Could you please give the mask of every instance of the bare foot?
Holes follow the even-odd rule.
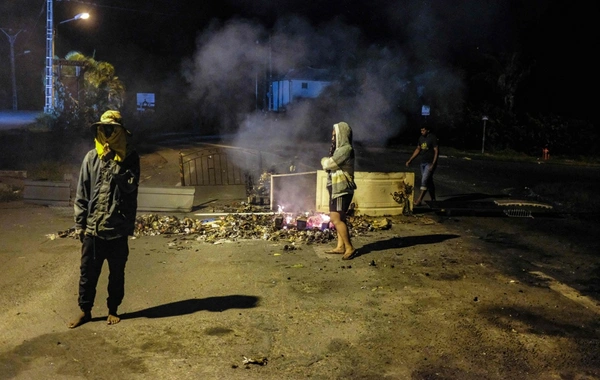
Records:
[[[325,251],[325,253],[330,254],[344,254],[345,252],[344,248],[337,248],[333,249]]]
[[[82,311],[75,319],[68,324],[68,327],[72,329],[84,324],[88,322],[92,319],[91,312],[84,312]]]
[[[119,323],[121,319],[115,314],[111,314],[109,313],[107,320],[107,324],[109,325],[113,325]]]
[[[343,258],[342,256],[342,260],[350,260],[354,258],[358,255],[358,251],[359,250],[353,249],[345,252]]]

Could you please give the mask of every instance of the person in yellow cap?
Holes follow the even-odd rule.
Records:
[[[81,165],[74,205],[75,227],[82,243],[78,303],[81,312],[69,323],[68,328],[74,328],[91,320],[98,280],[105,260],[109,267],[107,304],[108,310],[107,324],[112,325],[120,321],[117,311],[124,297],[124,272],[129,253],[128,237],[134,233],[140,170],[140,161],[138,153],[129,146],[128,139],[132,134],[123,126],[120,111],[109,110],[102,115],[99,122],[92,124],[91,129],[94,135],[95,147],[86,154]]]

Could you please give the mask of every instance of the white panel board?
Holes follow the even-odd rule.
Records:
[[[283,207],[284,211],[289,212],[305,212],[314,211],[316,202],[315,191],[317,175],[316,171],[311,172],[293,173],[289,174],[271,175],[270,203],[272,211],[278,211],[279,207]]]

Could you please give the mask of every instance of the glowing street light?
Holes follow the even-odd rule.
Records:
[[[79,13],[74,17],[70,19],[62,21],[58,24],[61,24],[76,20],[83,19],[87,19],[90,17],[89,13]]]
[[[47,5],[46,20],[46,45],[45,88],[45,101],[44,112],[50,114],[54,112],[54,71],[53,67],[54,55],[54,37],[53,14],[53,0],[47,0],[46,5]],[[81,19],[88,19],[90,15],[87,13],[81,13],[70,19],[62,21],[59,24]]]

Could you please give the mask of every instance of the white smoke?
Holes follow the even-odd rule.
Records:
[[[191,97],[198,102],[204,116],[220,124],[222,132],[238,132],[240,140],[247,144],[327,137],[333,124],[340,121],[346,121],[353,127],[355,140],[373,140],[382,143],[399,132],[402,127],[402,119],[393,118],[397,101],[398,91],[404,87],[407,81],[404,77],[403,59],[398,53],[387,47],[369,47],[364,44],[360,31],[339,21],[335,21],[315,28],[300,18],[288,18],[277,23],[272,32],[248,20],[236,20],[223,24],[215,24],[198,38],[197,51],[191,61],[186,64],[186,77],[191,85]],[[276,79],[290,70],[309,66],[315,68],[326,68],[337,74],[338,82],[326,90],[323,99],[294,105],[283,115],[265,115],[255,109],[262,109],[264,92],[260,92],[270,79]]]
[[[240,144],[262,146],[301,140],[327,140],[333,124],[343,120],[353,128],[355,141],[377,144],[384,144],[407,128],[408,115],[419,116],[422,104],[430,105],[438,120],[450,119],[461,111],[464,88],[462,74],[453,69],[449,57],[467,44],[484,41],[486,37],[485,23],[478,15],[491,16],[496,8],[492,6],[477,6],[460,3],[450,8],[443,2],[386,2],[369,16],[398,38],[379,38],[386,42],[370,43],[358,27],[337,19],[315,25],[300,17],[290,16],[281,19],[268,29],[257,22],[241,19],[211,25],[197,39],[197,49],[193,57],[185,66],[185,75],[191,86],[190,98],[197,103],[202,117],[219,127],[219,133],[236,133]],[[307,68],[330,69],[337,80],[318,99],[291,105],[284,114],[264,114],[269,81],[280,78],[291,69]],[[470,24],[477,28],[473,41],[466,40]]]

